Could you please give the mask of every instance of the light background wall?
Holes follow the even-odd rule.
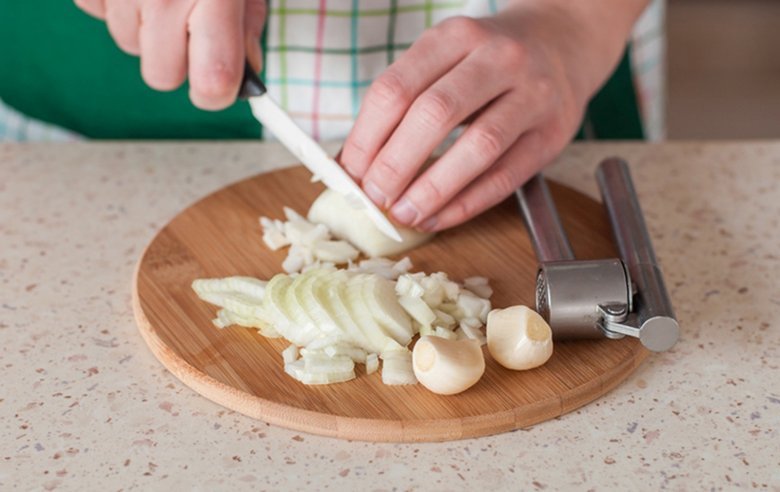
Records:
[[[669,0],[667,7],[667,137],[671,139],[697,139],[780,138],[780,0]]]

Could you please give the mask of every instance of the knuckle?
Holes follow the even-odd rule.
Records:
[[[191,82],[194,89],[203,97],[217,99],[232,95],[239,80],[238,73],[233,69],[229,68],[223,63],[217,63],[198,71],[193,76]]]
[[[505,64],[512,67],[520,67],[526,64],[528,57],[528,48],[523,44],[511,39],[505,38],[497,42],[496,50],[499,57],[502,61]]]
[[[473,148],[477,156],[487,156],[495,158],[501,155],[506,147],[506,142],[507,138],[505,132],[497,126],[493,125],[482,125],[472,130],[471,139]]]
[[[485,34],[485,29],[483,25],[479,20],[465,16],[456,16],[448,19],[440,24],[443,33],[465,40],[472,41],[481,39]]]
[[[544,76],[537,79],[534,85],[534,89],[536,94],[544,101],[552,102],[556,102],[558,98],[558,92],[554,89],[554,85],[552,81],[549,77]]]
[[[458,100],[449,93],[445,91],[436,89],[431,89],[419,98],[417,111],[424,124],[430,127],[436,127],[442,125],[451,123],[455,120],[458,113]]]
[[[353,177],[362,178],[365,173],[369,158],[367,149],[364,144],[355,138],[348,138],[341,152],[341,163]]]
[[[342,154],[345,157],[349,157],[350,161],[353,160],[361,159],[366,156],[368,152],[365,145],[356,138],[352,137],[345,142]]]
[[[395,106],[403,106],[408,105],[409,100],[408,91],[401,75],[392,70],[386,70],[380,77],[376,79],[369,90],[367,97],[367,101],[372,102],[378,106],[385,108]]]
[[[492,182],[494,190],[494,196],[501,199],[513,192],[519,185],[519,182],[512,172],[507,169],[505,169],[493,175]]]
[[[169,11],[174,8],[179,4],[178,0],[141,0],[142,10],[147,14],[158,14],[162,12]]]
[[[472,217],[478,213],[478,211],[475,205],[471,200],[462,199],[457,201],[453,204],[455,212],[454,215],[454,223],[460,223]]]
[[[371,167],[372,167],[371,171],[376,182],[381,184],[384,189],[392,188],[403,181],[402,169],[396,161],[391,158],[385,157],[378,157],[376,161]]]
[[[422,207],[427,208],[445,202],[448,197],[444,190],[435,182],[430,179],[424,179],[419,184],[419,190],[415,193],[419,198],[411,200],[415,203],[419,203]]]

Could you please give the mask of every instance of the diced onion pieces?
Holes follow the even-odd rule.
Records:
[[[357,258],[359,251],[346,241],[332,239],[330,232],[327,226],[310,222],[291,208],[285,207],[284,212],[287,221],[275,220],[264,217],[260,217],[260,223],[263,230],[263,241],[271,250],[277,250],[290,245],[287,256],[282,264],[283,270],[288,273],[295,273],[300,272],[313,265],[326,263],[339,264],[345,264]]]
[[[412,353],[407,349],[396,351],[390,351],[380,355],[383,361],[382,374],[382,380],[384,384],[391,385],[401,385],[414,384],[417,382],[412,365]]]
[[[298,347],[292,344],[282,351],[282,357],[285,364],[294,362],[298,359],[299,353]]]
[[[493,292],[492,288],[489,285],[488,279],[484,277],[478,276],[470,277],[464,280],[463,284],[465,288],[480,297],[484,299],[488,299],[492,296]]]
[[[425,327],[431,327],[436,318],[436,316],[429,306],[419,297],[415,297],[403,295],[398,298],[398,300],[401,305],[411,317],[421,325]]]
[[[373,353],[367,356],[366,361],[366,373],[371,374],[377,371],[379,367],[379,359],[377,354]]]
[[[286,221],[260,217],[264,242],[272,250],[290,246],[282,267],[289,274],[279,274],[267,282],[249,277],[195,280],[192,285],[199,298],[221,307],[212,323],[219,328],[235,325],[257,328],[266,337],[282,336],[293,343],[282,352],[285,372],[304,384],[325,384],[346,381],[355,377],[354,363],[364,363],[368,374],[376,372],[382,359],[382,382],[393,385],[416,383],[411,353],[407,346],[415,334],[447,340],[475,340],[482,346],[486,339],[481,330],[491,309],[489,298],[492,292],[485,277],[472,277],[459,284],[440,271],[429,275],[422,272],[410,273],[413,264],[408,257],[396,261],[380,257],[355,262],[360,252],[349,243],[332,238],[327,226],[311,222],[292,209],[284,207]],[[336,265],[347,265],[346,269],[338,269]]]
[[[491,305],[489,300],[481,297],[450,280],[445,273],[439,272],[429,275],[419,272],[401,275],[396,282],[396,291],[401,305],[415,321],[416,330],[423,336],[438,336],[442,338],[453,339],[465,338],[478,340],[483,346],[487,340],[480,330],[486,321]],[[473,277],[469,279],[470,286],[485,290],[491,289],[483,277]]]
[[[249,277],[228,277],[220,279],[198,279],[192,282],[192,288],[200,298],[222,308],[217,313],[217,317],[211,322],[219,328],[235,325],[258,329],[264,337],[278,337],[279,333],[274,329],[272,320],[268,317],[262,308],[262,300],[267,282]]]

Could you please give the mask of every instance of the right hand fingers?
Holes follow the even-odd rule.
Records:
[[[139,33],[140,23],[140,8],[136,0],[126,0],[122,1],[108,1],[105,5],[105,18],[109,32],[116,42],[120,49],[131,55],[140,55],[140,49]]]
[[[245,57],[257,71],[261,68],[262,59],[260,38],[265,20],[266,0],[171,0],[167,1],[141,0],[75,0],[77,5],[91,15],[106,19],[110,33],[120,48],[129,53],[140,55],[142,76],[148,85],[158,90],[173,90],[181,85],[189,72],[190,80],[190,97],[196,106],[211,110],[222,109],[234,101],[241,78]]]
[[[265,22],[266,14],[266,0],[246,0],[244,19],[245,24],[244,30],[247,58],[251,66],[258,72],[262,69],[262,54],[260,40]]]
[[[187,44],[188,40],[187,21],[191,6],[191,2],[174,1],[163,2],[155,1],[144,1],[141,6],[141,18],[139,38],[141,62],[141,71],[144,81],[151,87],[157,90],[166,91],[173,90],[179,87],[185,79],[187,71]],[[107,0],[112,3],[127,2],[127,0]]]
[[[245,42],[243,31],[244,27],[244,1],[236,0],[199,0],[189,17],[190,36],[188,53],[189,61],[190,98],[197,107],[209,110],[217,110],[229,106],[235,99],[243,73],[245,54],[244,48]]]
[[[449,29],[453,22],[445,22],[427,31],[372,84],[362,102],[356,122],[346,140],[342,152],[341,161],[349,173],[357,179],[362,179],[384,144],[400,122],[415,99],[431,85],[467,56],[469,46],[461,41],[455,29]]]
[[[489,76],[494,62],[478,50],[467,57],[419,95],[376,156],[363,178],[364,186],[378,191],[385,199],[381,205],[386,207],[394,203],[406,188],[436,148],[457,125],[510,88],[508,78]],[[412,195],[413,202],[407,201],[405,206],[394,210],[395,219],[406,226],[423,218],[424,206],[444,205],[445,196],[450,190],[438,188],[435,181],[432,186],[424,186],[427,196]],[[447,181],[464,179],[464,175],[474,171],[478,161],[464,159],[447,168]],[[488,160],[497,158],[518,135],[506,135],[502,149],[494,149],[499,155],[484,155]],[[470,171],[465,167],[462,162],[469,162]],[[502,133],[510,133],[502,128]]]

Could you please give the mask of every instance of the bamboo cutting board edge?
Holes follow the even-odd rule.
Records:
[[[649,353],[639,345],[610,370],[582,385],[560,394],[514,409],[450,419],[385,420],[373,418],[360,418],[331,414],[294,407],[253,395],[221,382],[192,366],[161,340],[144,312],[139,294],[138,281],[146,254],[155,240],[151,240],[141,256],[133,274],[132,305],[142,337],[154,355],[174,376],[203,396],[227,408],[268,423],[304,432],[345,439],[368,441],[403,442],[447,441],[488,435],[520,429],[565,414],[598,398],[619,384],[642,363]],[[233,186],[248,180],[243,180],[216,191],[193,203],[192,207]]]
[[[296,418],[291,418],[291,409],[285,405],[251,395],[216,380],[196,369],[179,357],[156,336],[141,307],[135,287],[138,267],[136,269],[132,299],[133,307],[142,337],[153,354],[174,376],[187,386],[213,402],[250,417],[293,430],[325,436],[359,441],[378,442],[437,442],[480,437],[522,429],[562,415],[581,407],[597,399],[618,385],[632,372],[642,363],[649,353],[643,349],[639,350],[622,365],[616,367],[615,374],[606,374],[594,381],[598,387],[594,392],[585,387],[578,387],[575,391],[528,406],[509,411],[448,420],[421,420],[415,421],[364,419],[329,415],[309,410],[295,409]]]

